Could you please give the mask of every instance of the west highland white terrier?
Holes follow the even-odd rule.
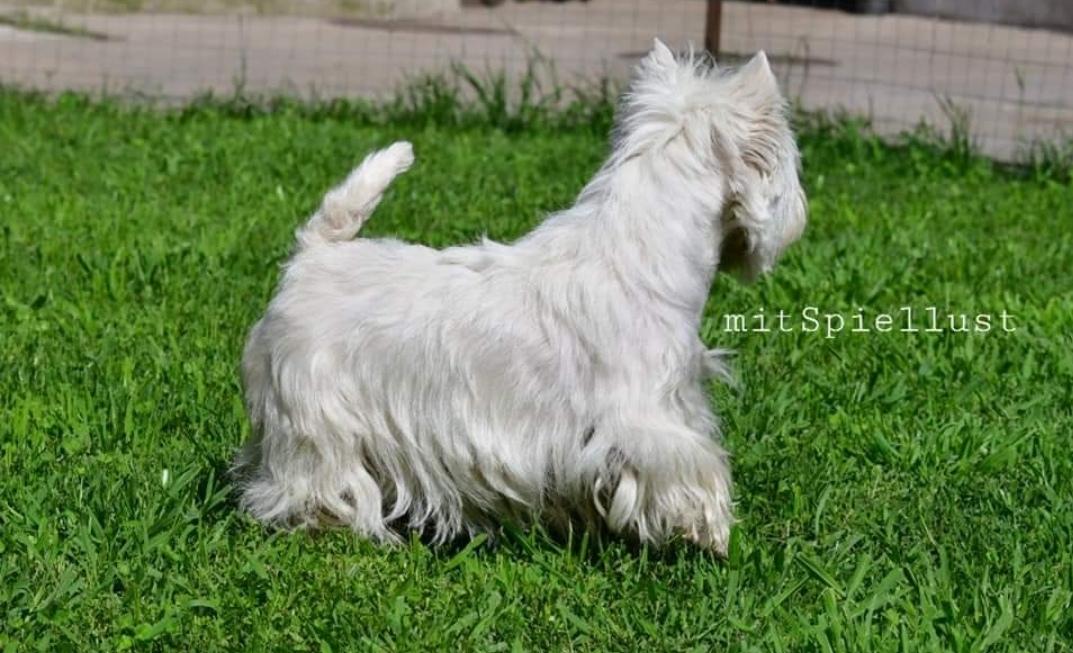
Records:
[[[353,239],[394,178],[413,164],[412,145],[403,141],[367,156],[297,233],[297,246],[267,311],[249,335],[242,370],[254,436],[238,456],[242,505],[257,519],[287,528],[340,524],[376,541],[397,541],[400,530],[417,529],[440,541],[512,521],[606,529],[638,541],[659,544],[677,535],[725,555],[732,521],[731,475],[703,381],[727,375],[720,350],[706,350],[697,332],[716,268],[739,267],[747,277],[767,271],[806,225],[806,201],[798,179],[799,158],[782,95],[763,52],[736,71],[721,70],[703,56],[676,56],[659,40],[639,66],[618,111],[610,155],[571,208],[552,214],[535,230],[509,246],[491,241],[439,250],[389,239]]]

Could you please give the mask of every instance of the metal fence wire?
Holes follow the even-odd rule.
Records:
[[[326,97],[384,98],[417,75],[443,73],[456,63],[480,74],[495,71],[520,76],[538,56],[562,84],[577,86],[608,78],[622,80],[657,35],[674,47],[707,46],[718,51],[718,61],[734,63],[764,48],[789,94],[810,110],[841,110],[869,119],[878,132],[891,135],[925,124],[941,129],[964,127],[983,152],[1000,159],[1015,159],[1039,144],[1061,145],[1073,134],[1073,2],[1066,0],[812,0],[797,2],[740,2],[709,0],[277,0],[60,0],[55,2],[0,0],[0,84],[53,91],[74,90],[180,101],[208,91],[227,94],[239,87],[250,93]]]

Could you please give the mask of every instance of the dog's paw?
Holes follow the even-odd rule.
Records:
[[[730,523],[729,519],[725,522],[698,525],[685,529],[681,534],[682,538],[698,547],[712,552],[722,558],[727,558],[730,535]]]

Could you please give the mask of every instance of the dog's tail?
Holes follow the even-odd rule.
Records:
[[[405,141],[399,141],[387,148],[369,154],[359,166],[351,172],[344,182],[326,194],[319,209],[307,223],[296,232],[299,249],[334,242],[352,239],[380,202],[384,193],[395,177],[409,169],[414,161],[412,145]]]

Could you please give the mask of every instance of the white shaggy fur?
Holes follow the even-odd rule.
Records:
[[[353,239],[393,179],[413,163],[412,147],[404,141],[372,155],[323,200],[321,208],[297,234],[297,248],[265,316],[252,329],[242,362],[247,404],[255,435],[239,456],[243,506],[260,520],[288,527],[342,524],[379,541],[396,541],[400,526],[427,531],[440,540],[491,527],[505,519],[605,527],[644,542],[660,543],[677,534],[724,553],[732,521],[731,474],[702,381],[727,374],[718,350],[706,351],[697,334],[703,307],[722,253],[737,255],[747,274],[766,271],[805,227],[805,199],[797,178],[798,156],[782,98],[763,52],[738,71],[722,71],[693,54],[678,59],[659,41],[639,67],[619,112],[611,155],[571,208],[551,215],[536,229],[510,246],[493,242],[438,250],[388,239]]]

